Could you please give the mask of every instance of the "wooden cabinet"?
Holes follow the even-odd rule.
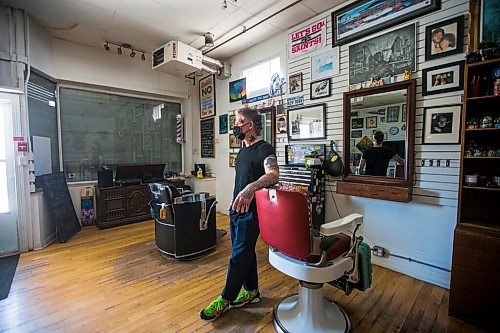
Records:
[[[461,130],[462,139],[460,179],[457,225],[455,229],[450,294],[449,313],[454,316],[484,324],[493,322],[494,309],[500,309],[500,295],[499,290],[500,278],[500,210],[498,206],[500,202],[500,186],[497,182],[500,175],[500,124],[496,123],[500,120],[500,97],[493,94],[493,70],[500,67],[500,59],[466,65],[465,82],[465,91]]]
[[[148,184],[142,184],[131,186],[117,186],[106,188],[96,188],[96,196],[97,214],[96,225],[100,228],[107,228],[151,219],[149,207],[150,196]],[[185,188],[184,180],[177,180],[172,182],[176,187]]]

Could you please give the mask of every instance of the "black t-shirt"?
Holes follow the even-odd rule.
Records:
[[[385,147],[371,147],[364,151],[362,158],[366,160],[366,168],[364,174],[368,175],[377,176],[386,176],[389,162],[396,154],[396,153],[393,149]]]
[[[233,195],[233,201],[239,193],[242,190],[249,184],[255,181],[265,174],[265,171],[263,161],[270,155],[275,155],[275,151],[274,147],[264,140],[261,140],[256,143],[247,147],[240,149],[236,159],[236,170],[235,183]],[[255,208],[255,200],[253,200],[251,204],[250,208]]]

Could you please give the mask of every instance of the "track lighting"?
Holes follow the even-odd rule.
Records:
[[[117,53],[120,55],[123,53],[120,45],[117,50]]]
[[[110,49],[108,42],[106,42],[106,44],[104,46],[105,50],[107,51],[111,50]]]
[[[141,56],[141,60],[144,61],[146,60],[145,53],[143,52]]]
[[[133,49],[132,48],[130,55],[131,58],[135,57],[135,53]]]
[[[113,45],[117,47],[117,54],[122,55],[123,53],[123,49],[127,49],[131,51],[130,52],[129,57],[134,58],[135,57],[137,53],[142,54],[140,58],[143,61],[147,60],[145,55],[146,51],[140,50],[133,48],[131,44],[125,43],[116,43],[108,41],[105,41],[104,49],[107,51],[111,50],[109,45]]]
[[[221,7],[223,10],[227,9],[227,1],[225,0],[223,0],[221,6]]]
[[[212,33],[208,32],[204,34],[205,42],[205,46],[208,47],[213,47],[214,45],[214,35]]]

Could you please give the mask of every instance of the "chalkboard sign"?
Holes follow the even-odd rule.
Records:
[[[77,233],[81,230],[80,226],[69,192],[64,173],[61,172],[60,172],[39,176],[42,187],[44,192],[44,196],[47,202],[52,219],[55,223],[59,241],[63,243],[69,240]]]
[[[214,141],[215,137],[214,124],[214,118],[204,120],[200,121],[200,127],[201,149],[201,158],[215,158],[215,146]]]

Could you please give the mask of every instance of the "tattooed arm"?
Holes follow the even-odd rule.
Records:
[[[233,203],[232,209],[239,213],[245,213],[249,211],[250,204],[254,197],[254,193],[259,190],[273,185],[277,183],[279,179],[279,169],[275,155],[269,155],[264,161],[265,174],[255,181],[249,184],[238,194]]]

